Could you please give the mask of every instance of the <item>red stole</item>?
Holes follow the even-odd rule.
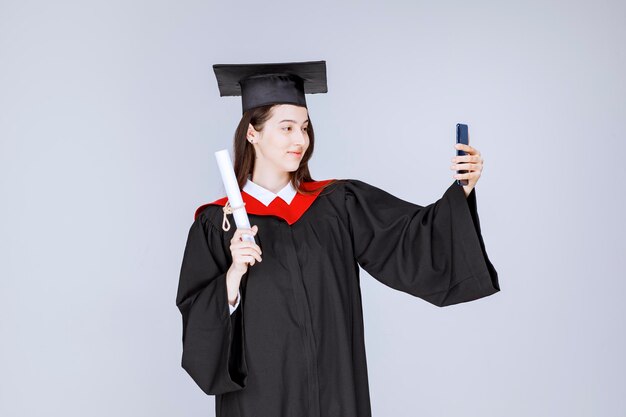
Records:
[[[241,192],[242,198],[245,204],[245,209],[248,214],[263,215],[275,215],[282,218],[290,225],[296,222],[307,210],[319,195],[320,190],[316,191],[315,194],[307,195],[296,192],[291,204],[287,204],[281,197],[277,197],[267,206],[243,190]],[[228,197],[223,197],[210,203],[207,203],[198,207],[194,216],[194,220],[199,215],[201,211],[209,205],[218,205],[224,207],[228,201]],[[301,183],[302,188],[308,191],[324,185],[333,179],[305,182]]]

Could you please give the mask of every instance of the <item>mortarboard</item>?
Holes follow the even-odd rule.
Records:
[[[324,60],[316,61],[281,63],[233,64],[214,64],[213,69],[217,79],[220,96],[242,96],[242,113],[252,108],[269,104],[288,103],[306,107],[305,94],[320,93],[327,93],[326,64]]]

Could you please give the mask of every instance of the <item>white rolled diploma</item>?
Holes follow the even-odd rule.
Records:
[[[234,209],[232,214],[237,228],[250,228],[250,224],[249,220],[243,201],[232,163],[230,156],[227,149],[223,149],[214,153],[215,155],[229,203],[233,208],[238,207],[242,208]],[[242,234],[242,239],[255,243],[253,235]]]

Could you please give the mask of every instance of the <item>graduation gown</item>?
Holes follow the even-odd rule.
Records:
[[[236,228],[232,215],[227,215],[232,227],[228,232],[222,230],[225,197],[197,208],[184,251],[176,303],[182,315],[183,329],[182,366],[206,394],[215,395],[216,417],[270,416],[275,417],[371,417],[359,272],[359,266],[385,285],[441,307],[475,300],[499,292],[498,275],[486,253],[478,218],[475,188],[466,199],[462,187],[453,182],[438,201],[424,207],[404,200],[358,179],[340,180],[312,197],[297,193],[290,205],[277,198],[267,207],[243,190],[242,195],[251,224],[259,227],[255,240],[262,250],[262,260],[249,267],[242,279],[240,306],[230,315],[225,275],[232,262],[229,245]],[[330,180],[303,183],[307,190]]]

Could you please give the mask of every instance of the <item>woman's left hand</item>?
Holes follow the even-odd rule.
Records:
[[[468,184],[463,186],[466,198],[471,192],[481,175],[484,160],[478,150],[468,145],[462,144],[455,144],[455,149],[459,149],[465,151],[467,155],[459,156],[452,158],[453,165],[449,168],[452,170],[467,170],[468,172],[464,174],[454,174],[453,177],[460,180],[464,179],[468,179]]]

